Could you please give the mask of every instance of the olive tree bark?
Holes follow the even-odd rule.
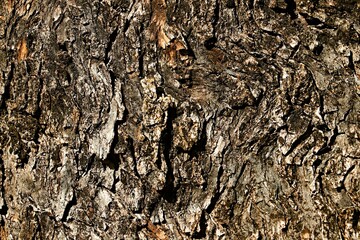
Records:
[[[360,195],[359,189],[360,87],[359,0],[182,0],[91,0],[3,0],[0,6],[0,187],[0,239],[359,239]]]

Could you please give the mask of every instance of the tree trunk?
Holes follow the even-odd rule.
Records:
[[[359,239],[360,195],[359,189],[360,87],[359,0],[206,0],[132,0],[81,1],[77,0],[3,0],[0,6],[0,189],[1,239],[353,239]]]

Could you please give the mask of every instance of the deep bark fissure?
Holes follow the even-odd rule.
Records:
[[[173,108],[171,106],[168,110],[168,114],[167,119],[166,126],[162,133],[161,140],[162,151],[164,158],[162,161],[165,161],[167,167],[166,176],[166,181],[164,187],[160,192],[161,196],[167,201],[171,203],[175,203],[177,199],[177,191],[179,187],[180,186],[175,186],[175,182],[174,184],[175,179],[171,159],[172,159],[171,154],[172,145],[173,137],[173,122],[177,116],[176,114],[176,110]]]
[[[305,13],[300,12],[299,14],[305,18],[306,22],[310,25],[315,27],[319,29],[336,29],[336,28],[325,23],[319,19],[315,17],[313,17]]]
[[[354,164],[353,166],[352,166],[348,169],[343,177],[343,178],[340,183],[340,186],[336,188],[337,192],[341,192],[343,190],[347,191],[346,190],[345,185],[344,183],[346,179],[350,172],[354,170],[355,166]]]
[[[283,155],[286,156],[287,156],[291,154],[294,150],[297,147],[307,139],[313,132],[313,126],[310,124],[309,124],[305,132],[298,137],[291,145],[290,149]]]
[[[291,19],[296,19],[297,17],[297,15],[295,11],[296,11],[296,2],[293,0],[285,0],[286,6],[287,4],[286,8],[286,12],[290,15]]]
[[[144,78],[144,56],[145,52],[144,47],[144,41],[143,37],[144,25],[142,24],[141,23],[140,28],[137,34],[138,34],[139,41],[140,45],[138,49],[138,66],[139,78]]]
[[[353,229],[357,230],[358,229],[358,225],[360,217],[360,211],[356,209],[357,210],[354,210],[352,218],[352,225]]]
[[[63,215],[61,219],[61,222],[66,222],[70,212],[71,208],[75,206],[77,203],[76,195],[75,191],[73,191],[73,195],[71,200],[67,202],[67,203],[64,210]]]
[[[120,154],[116,153],[115,150],[116,147],[119,142],[118,129],[121,121],[117,120],[114,125],[113,132],[114,130],[114,138],[113,138],[111,143],[109,152],[103,162],[104,165],[107,166],[116,171],[118,171],[119,168]]]
[[[1,181],[2,179],[1,186],[1,192],[2,196],[1,196],[3,200],[3,205],[0,210],[0,214],[2,215],[6,215],[8,210],[8,207],[6,201],[6,195],[4,183],[6,178],[6,175],[3,158],[2,159],[3,152],[0,148],[0,159],[1,177]],[[4,225],[3,219],[1,219],[1,225]]]
[[[11,63],[10,68],[10,70],[7,77],[6,78],[4,70],[3,72],[3,79],[5,80],[5,84],[4,93],[2,95],[2,104],[0,108],[6,110],[6,101],[10,99],[11,95],[10,94],[11,91],[10,90],[11,81],[13,80],[15,68],[15,64],[13,63]]]
[[[110,60],[109,55],[112,49],[113,45],[117,38],[119,31],[118,27],[116,27],[114,31],[109,35],[109,38],[108,43],[105,50],[105,57],[104,62],[106,66],[108,64]]]
[[[200,230],[196,232],[192,235],[192,238],[197,239],[202,239],[206,237],[207,220],[206,219],[206,211],[203,210],[199,221],[199,226]]]
[[[224,172],[223,166],[221,165],[220,165],[217,176],[217,179],[215,192],[212,198],[211,199],[209,206],[206,209],[206,211],[209,215],[213,211],[216,205],[220,199],[221,196],[225,188],[221,189],[220,188],[221,178]]]

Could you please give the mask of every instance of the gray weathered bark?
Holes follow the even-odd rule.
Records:
[[[360,210],[359,193],[360,153],[359,143],[360,45],[359,0],[209,0],[205,1],[189,0],[86,1],[74,0],[4,0],[0,6],[0,189],[1,239],[358,239]]]

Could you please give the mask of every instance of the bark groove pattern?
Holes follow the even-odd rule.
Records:
[[[3,0],[0,7],[0,239],[297,239],[359,239],[360,194],[359,190],[360,158],[360,49],[359,0],[206,0],[91,0]]]

